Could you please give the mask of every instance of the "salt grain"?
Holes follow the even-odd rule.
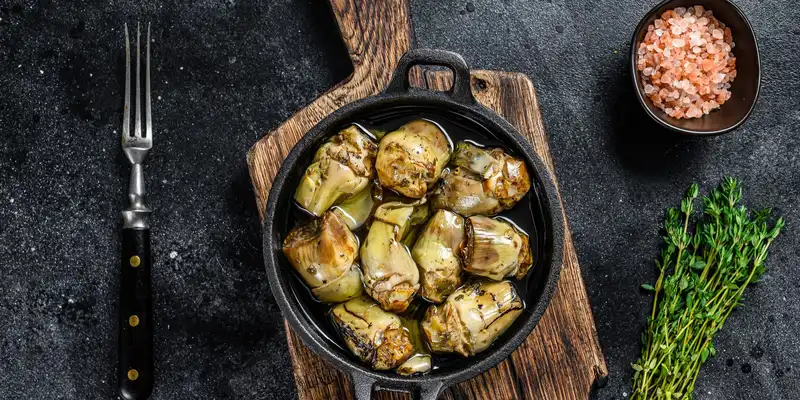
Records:
[[[736,59],[730,51],[734,46],[730,29],[714,17],[712,12],[701,6],[694,6],[687,9],[681,7],[665,12],[650,26],[644,40],[639,46],[637,53],[637,69],[641,71],[644,91],[654,104],[671,116],[677,118],[697,118],[719,107],[731,97],[730,84],[736,76]]]

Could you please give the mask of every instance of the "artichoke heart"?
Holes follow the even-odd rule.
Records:
[[[365,288],[368,294],[378,301],[383,309],[394,312],[402,312],[407,308],[419,288],[419,272],[408,248],[402,243],[403,235],[410,231],[415,223],[421,223],[419,208],[428,209],[424,199],[410,204],[395,202],[384,203],[375,210],[374,218],[360,251],[361,260],[364,271],[363,277]]]
[[[282,250],[289,261],[320,301],[327,302],[340,302],[357,296],[362,293],[361,273],[355,261],[358,248],[358,240],[341,219],[333,212],[327,212],[319,219],[315,219],[305,224],[294,227],[284,239]]]
[[[374,163],[377,147],[375,143],[354,125],[344,129],[334,136],[317,150],[312,164],[308,167],[295,192],[295,199],[298,204],[315,216],[319,216],[336,203],[367,188],[370,180],[375,176]]]
[[[508,281],[496,282],[479,280],[464,285],[451,294],[443,305],[433,305],[429,307],[421,324],[424,333],[432,351],[442,353],[458,353],[466,357],[477,354],[484,350],[512,324],[523,310],[524,306],[512,284]]]
[[[361,227],[367,220],[371,214],[375,204],[372,191],[374,185],[370,184],[366,188],[354,195],[346,199],[339,204],[333,207],[332,211],[338,215],[348,226],[350,230],[355,230]]]
[[[531,183],[525,162],[508,155],[501,149],[485,149],[467,142],[460,142],[456,146],[451,162],[454,168],[445,172],[441,183],[435,191],[432,203],[435,208],[445,208],[466,216],[479,215],[495,215],[500,212],[511,208],[529,192]]]
[[[410,203],[406,203],[399,201],[393,201],[384,203],[375,210],[374,217],[375,220],[387,223],[398,227],[398,236],[402,239],[407,238],[418,227],[428,219],[430,211],[425,199],[421,199]]]
[[[477,175],[462,168],[457,167],[452,169],[445,170],[441,183],[434,191],[431,200],[432,207],[436,209],[447,209],[458,213],[464,216],[479,215],[493,215],[503,210],[497,199],[491,197],[485,192],[482,179]]]
[[[321,301],[327,303],[340,303],[346,301],[363,293],[362,274],[358,264],[353,264],[350,269],[346,271],[336,279],[324,285],[312,289],[312,293]]]
[[[412,257],[419,267],[420,271],[421,286],[420,293],[425,299],[435,303],[440,303],[460,285],[462,268],[459,256],[464,238],[464,218],[452,212],[439,209],[428,222],[412,249]]]
[[[465,221],[465,245],[461,252],[464,270],[476,275],[485,277],[498,281],[506,277],[514,277],[521,280],[533,265],[533,256],[527,235],[509,222],[500,218],[492,218],[481,216],[472,216]]]
[[[369,363],[375,370],[391,370],[402,364],[412,356],[414,349],[409,333],[403,326],[400,317],[385,311],[371,299],[365,296],[360,296],[332,308],[332,316],[334,324],[350,351],[364,362]]]
[[[421,329],[419,321],[415,319],[401,317],[402,323],[409,335],[413,348],[413,353],[410,358],[397,368],[397,372],[402,375],[423,374],[429,372],[432,368],[432,358],[424,342],[424,335]]]
[[[410,198],[422,198],[439,178],[450,157],[451,149],[451,143],[440,127],[432,122],[425,120],[414,120],[387,134],[380,141],[375,166],[381,185]]]

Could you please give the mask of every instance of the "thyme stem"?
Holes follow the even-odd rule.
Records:
[[[738,180],[727,178],[718,187],[702,198],[703,214],[691,231],[690,226],[699,189],[697,185],[691,185],[679,207],[667,210],[664,226],[667,234],[664,238],[665,247],[657,264],[659,274],[654,286],[642,285],[653,292],[653,303],[647,326],[642,338],[642,356],[634,365],[633,398],[641,400],[652,399],[690,399],[701,367],[708,357],[715,355],[714,338],[734,309],[740,302],[745,289],[763,274],[769,247],[785,225],[783,219],[779,217],[770,228],[766,222],[770,217],[770,210],[763,210],[752,213],[740,205],[742,190]]]

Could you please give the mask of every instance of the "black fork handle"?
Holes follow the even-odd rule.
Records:
[[[118,371],[118,384],[120,396],[126,400],[145,400],[151,395],[153,388],[153,340],[152,315],[150,229],[142,229],[124,228],[122,232],[122,259],[120,283]]]

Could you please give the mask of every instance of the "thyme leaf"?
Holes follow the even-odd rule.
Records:
[[[645,284],[641,287],[653,293],[652,310],[642,337],[643,346],[640,359],[632,365],[634,373],[632,398],[641,400],[652,399],[690,399],[700,368],[709,357],[716,354],[713,339],[735,307],[741,303],[742,295],[747,286],[757,281],[766,269],[765,262],[769,247],[785,225],[781,217],[770,225],[771,209],[764,209],[752,212],[740,204],[743,190],[736,179],[726,178],[719,186],[701,199],[702,215],[697,222],[693,220],[699,188],[696,184],[690,186],[678,208],[671,208],[666,211],[664,247],[656,264],[659,275],[654,285]]]

